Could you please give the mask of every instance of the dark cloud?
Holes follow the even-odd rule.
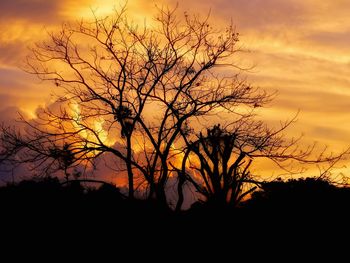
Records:
[[[346,30],[344,31],[339,32],[323,31],[319,31],[309,34],[306,38],[306,40],[310,41],[319,45],[326,46],[328,46],[332,48],[336,48],[345,49],[349,51],[350,49],[349,43],[350,41],[350,30]]]
[[[30,119],[26,113],[22,111],[19,107],[15,106],[7,106],[9,107],[4,107],[4,108],[0,110],[0,122],[1,124],[5,124],[7,126],[16,126],[17,129],[22,130],[26,129],[28,128],[25,123],[23,123],[20,119],[21,116],[26,119],[28,120]]]
[[[17,181],[28,178],[34,174],[30,169],[30,164],[22,164],[14,167],[11,163],[3,162],[0,165],[0,186],[12,181],[17,180]],[[20,114],[26,118],[26,114],[19,109],[18,107],[14,106],[9,106],[0,110],[0,124],[4,124],[6,126],[16,126],[20,130],[24,130],[25,128],[24,124],[18,121]],[[6,101],[2,95],[0,95],[0,102],[2,105]],[[0,144],[0,150],[2,150],[1,147],[1,141]]]
[[[8,107],[17,107],[21,109],[31,116],[34,112],[34,109],[49,99],[50,88],[47,88],[47,85],[41,84],[36,80],[35,76],[30,75],[24,72],[19,69],[8,69],[0,68],[0,111]],[[3,112],[2,117],[7,114],[7,112]]]
[[[34,76],[32,76],[19,69],[13,68],[0,68],[0,94],[5,95],[19,97],[25,96],[30,99],[33,96],[38,96],[38,90],[33,89],[33,84],[35,84]],[[0,107],[1,109],[1,104]]]
[[[242,0],[235,0],[230,2],[226,1],[226,14],[229,15],[228,11],[232,12],[233,19],[238,22],[240,27],[245,28],[249,27],[254,28],[270,27],[276,24],[280,29],[285,25],[299,25],[303,23],[304,8],[299,2],[292,0],[286,0],[282,1],[278,0],[254,0],[250,1]]]
[[[57,0],[0,0],[0,21],[3,20],[9,21],[8,20],[16,19],[27,20],[33,22],[46,22],[56,20],[61,1]]]
[[[12,105],[14,105],[16,101],[16,97],[10,96],[12,95],[4,94],[0,93],[0,122],[2,122],[15,115],[13,115],[14,110],[12,109],[16,108]],[[1,90],[1,86],[0,88]]]
[[[0,64],[9,65],[17,65],[23,64],[24,59],[28,51],[27,47],[28,45],[29,44],[24,42],[19,39],[15,42],[9,43],[2,43],[0,42]],[[1,41],[1,32],[0,34],[0,39]]]
[[[1,90],[2,91],[11,87],[19,87],[25,80],[28,77],[27,74],[22,71],[18,69],[12,68],[0,68],[0,87],[2,87]]]
[[[279,108],[290,109],[298,110],[299,109],[303,112],[313,112],[327,115],[330,114],[334,114],[338,115],[341,114],[348,115],[348,112],[343,109],[350,109],[350,97],[344,94],[340,94],[323,92],[311,92],[306,89],[293,89],[289,91],[286,88],[278,97],[273,104]]]
[[[2,110],[0,110],[0,123],[5,123],[10,125],[15,124],[15,120],[18,119],[20,110],[17,107],[13,106],[9,106],[7,107],[6,107]],[[4,96],[0,95],[0,100],[4,99]]]
[[[312,128],[312,133],[317,135],[320,138],[324,140],[326,140],[330,137],[334,140],[343,141],[344,139],[344,138],[348,137],[349,131],[344,129],[344,130],[339,127],[334,127],[320,126],[316,126]]]
[[[294,0],[248,0],[234,0],[230,1],[224,0],[219,0],[214,2],[210,0],[197,0],[189,2],[189,1],[182,0],[179,1],[181,9],[188,9],[192,14],[193,10],[198,10],[199,5],[201,8],[200,12],[211,9],[215,19],[220,19],[219,14],[223,20],[226,20],[232,18],[239,28],[252,28],[254,29],[266,27],[270,27],[277,24],[280,29],[284,25],[298,25],[304,23],[303,13],[305,12],[305,8],[302,2]],[[196,9],[191,7],[198,7]]]

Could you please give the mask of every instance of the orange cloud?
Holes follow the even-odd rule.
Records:
[[[7,24],[14,20],[22,20],[29,21],[30,23],[54,21],[56,18],[57,13],[60,7],[60,3],[63,1],[56,0],[52,0],[48,1],[44,0],[6,0],[0,2],[0,10],[2,10],[0,21],[6,21]]]
[[[256,65],[250,73],[244,73],[250,82],[269,91],[277,91],[278,95],[269,108],[262,112],[262,118],[273,125],[292,116],[300,109],[298,121],[290,130],[291,135],[304,132],[306,141],[318,140],[339,150],[349,145],[350,123],[349,103],[350,89],[350,27],[350,2],[346,0],[251,0],[214,0],[179,0],[179,17],[182,11],[206,15],[211,8],[212,23],[220,27],[232,19],[241,35],[241,45],[244,50],[250,50],[236,58],[237,62],[247,66]],[[10,107],[17,107],[29,112],[34,112],[37,105],[44,104],[49,97],[50,90],[45,83],[38,87],[38,82],[29,77],[18,69],[27,53],[27,46],[46,37],[45,29],[52,30],[60,25],[63,21],[91,17],[91,10],[96,10],[97,15],[107,15],[113,11],[113,6],[118,7],[120,1],[108,0],[60,0],[47,1],[39,0],[6,0],[0,2],[2,13],[0,20],[0,110]],[[154,4],[161,6],[168,4],[174,6],[174,2],[169,0],[147,1],[135,0],[129,2],[130,17],[136,16],[137,20],[147,15],[147,22],[151,23],[151,14],[155,13]]]

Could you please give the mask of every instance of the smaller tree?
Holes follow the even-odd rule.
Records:
[[[251,165],[254,159],[261,158],[269,159],[274,162],[281,168],[289,173],[294,173],[290,169],[290,162],[295,161],[299,163],[314,163],[329,162],[332,167],[345,153],[335,157],[330,156],[324,157],[323,153],[316,157],[312,158],[313,151],[313,147],[305,149],[300,149],[297,143],[298,140],[288,140],[283,136],[283,132],[294,120],[283,123],[280,128],[274,130],[268,127],[261,122],[257,121],[253,121],[248,118],[243,118],[232,126],[222,127],[219,124],[207,129],[206,134],[200,133],[197,140],[193,142],[189,142],[187,151],[185,152],[181,170],[177,169],[179,176],[178,192],[179,197],[176,210],[180,210],[183,200],[182,187],[187,180],[206,201],[218,205],[225,205],[238,206],[243,199],[263,183],[263,178],[254,175],[251,171]]]

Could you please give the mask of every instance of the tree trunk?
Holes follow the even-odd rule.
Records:
[[[165,189],[164,185],[157,183],[155,186],[155,191],[156,197],[158,202],[162,208],[168,208],[167,200],[166,196]]]
[[[165,190],[166,183],[168,178],[168,170],[167,161],[164,157],[161,159],[162,163],[162,170],[160,176],[156,185],[155,186],[156,197],[157,199],[161,205],[161,206],[168,207]]]
[[[180,212],[184,199],[183,188],[183,186],[185,182],[186,181],[184,176],[180,172],[178,176],[178,184],[177,188],[178,196],[178,200],[176,205],[175,212]]]
[[[149,189],[148,198],[149,200],[154,198],[155,191],[155,187],[154,182],[149,182]]]
[[[132,169],[131,160],[131,155],[132,151],[131,146],[131,136],[128,135],[127,138],[127,160],[126,164],[127,168],[128,176],[129,196],[128,194],[129,198],[130,199],[134,199],[134,181]]]

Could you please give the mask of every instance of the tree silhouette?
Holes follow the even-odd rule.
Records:
[[[295,141],[284,138],[282,133],[294,120],[283,123],[278,129],[273,129],[269,128],[261,122],[252,120],[251,116],[247,116],[243,119],[222,128],[219,124],[207,129],[206,134],[200,133],[197,140],[188,144],[187,150],[182,163],[182,170],[178,169],[179,177],[181,181],[178,188],[179,196],[183,195],[181,185],[188,181],[204,199],[218,205],[224,205],[229,204],[235,207],[248,195],[263,184],[262,179],[251,173],[250,167],[254,159],[261,158],[267,158],[275,162],[282,168],[288,168],[283,164],[287,161],[296,160],[300,162],[322,162],[328,160],[333,160],[333,158],[325,158],[321,157],[312,161],[309,157],[313,149],[303,150],[299,149]],[[183,200],[179,198],[177,209],[179,209]]]
[[[209,17],[202,18],[185,14],[182,20],[177,18],[175,9],[159,8],[154,25],[139,25],[127,19],[127,11],[125,5],[112,16],[63,25],[61,31],[49,34],[49,39],[36,44],[27,62],[27,71],[46,81],[54,82],[57,90],[57,101],[50,107],[40,109],[35,120],[23,120],[28,126],[28,130],[20,132],[8,126],[2,126],[2,140],[3,144],[2,159],[14,162],[34,162],[36,169],[43,169],[47,172],[63,169],[67,176],[69,169],[88,163],[93,164],[98,157],[107,153],[112,154],[119,163],[115,168],[127,172],[129,197],[134,198],[135,178],[140,179],[148,197],[155,198],[166,205],[167,201],[165,189],[170,175],[180,179],[179,190],[181,196],[182,183],[189,180],[202,195],[222,199],[231,198],[231,203],[235,203],[242,198],[242,184],[250,179],[249,166],[253,154],[245,149],[246,145],[277,161],[279,157],[306,157],[309,151],[296,155],[280,151],[275,146],[284,141],[278,135],[286,126],[272,134],[248,121],[253,115],[254,109],[265,105],[272,98],[262,90],[250,86],[237,74],[241,69],[231,61],[240,49],[237,45],[239,35],[231,23],[224,29],[215,29],[209,22]],[[199,183],[190,175],[186,175],[186,160],[192,152],[200,159],[200,166],[196,168],[200,173],[204,183]],[[219,115],[226,126],[240,122],[242,129],[228,133],[217,126],[208,130],[208,118]],[[182,159],[182,168],[174,164],[176,157]],[[237,154],[235,163],[229,164],[233,153]],[[207,136],[200,133],[202,129],[207,129]]]
[[[227,202],[236,204],[246,193],[242,194],[242,189],[243,185],[251,180],[249,168],[252,161],[244,150],[239,148],[236,140],[238,140],[238,134],[225,132],[219,125],[215,125],[212,129],[208,128],[206,135],[200,134],[198,140],[191,145],[190,149],[198,158],[199,164],[192,167],[198,171],[199,175],[197,178],[194,176],[187,176],[188,180],[192,183],[198,192],[203,195],[206,199],[214,202],[223,204]],[[232,154],[236,154],[235,158],[233,161]]]

